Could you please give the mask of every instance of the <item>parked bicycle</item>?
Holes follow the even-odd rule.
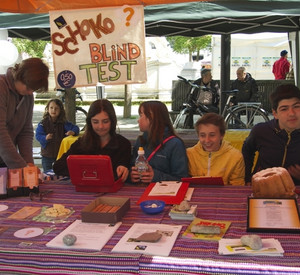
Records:
[[[226,102],[222,114],[224,118],[226,125],[228,129],[251,129],[256,123],[262,122],[269,121],[268,113],[263,109],[260,102],[241,102],[236,105],[233,105],[232,100],[238,91],[238,90],[223,91],[222,94],[226,95]],[[191,86],[187,95],[188,99],[188,103],[183,103],[183,106],[181,110],[178,115],[177,115],[173,124],[174,128],[192,129],[194,123],[189,123],[194,121],[194,116],[192,119],[188,116],[193,115],[203,116],[206,112],[207,113],[211,112],[208,106],[205,105],[192,99],[189,95],[194,92],[194,89],[209,91],[210,89],[205,87],[201,87],[193,83],[193,81],[184,78],[178,75],[178,78]]]

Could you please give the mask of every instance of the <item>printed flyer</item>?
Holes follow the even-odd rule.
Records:
[[[229,227],[231,223],[230,221],[211,220],[207,220],[199,218],[195,218],[188,227],[183,234],[183,237],[194,239],[204,240],[219,241],[225,234]],[[220,227],[220,233],[218,234],[207,234],[195,233],[191,232],[191,228],[195,225],[200,226],[216,226]]]

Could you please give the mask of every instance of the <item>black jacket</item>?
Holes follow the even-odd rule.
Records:
[[[245,162],[245,182],[251,182],[251,170],[253,165],[255,153],[257,150],[259,153],[257,161],[254,169],[253,174],[264,169],[274,167],[282,167],[287,168],[295,164],[300,164],[300,129],[294,130],[293,132],[289,133],[279,128],[278,121],[274,119],[273,120],[255,125],[246,139],[243,145],[242,151]],[[300,185],[300,180],[293,179],[296,185]]]
[[[89,152],[82,150],[81,141],[80,143],[81,138],[80,138],[72,144],[70,148],[67,152],[63,154],[61,158],[56,161],[53,165],[53,169],[56,175],[69,176],[69,173],[67,163],[67,157],[70,155],[106,155],[110,156],[112,162],[112,166],[115,178],[116,178],[116,168],[121,165],[122,165],[128,168],[130,167],[131,153],[131,144],[129,140],[124,137],[120,135],[116,134],[116,135],[112,137],[108,144],[103,148],[98,148],[97,150]]]
[[[209,90],[205,91],[196,88],[192,88],[189,99],[189,102],[197,106],[197,102],[201,96],[201,93],[206,92],[207,92],[211,93],[212,97],[211,104],[203,103],[203,102],[201,103],[207,106],[209,106],[210,105],[216,108],[220,107],[219,106],[220,92],[219,86],[217,81],[213,80],[211,80],[208,84],[204,85],[201,78],[200,78],[196,80],[195,79],[194,84],[201,86],[203,86]]]
[[[259,101],[258,88],[256,81],[252,77],[250,73],[247,73],[245,78],[243,82],[237,79],[232,83],[231,88],[232,90],[237,89],[239,90],[234,99],[234,103],[243,102],[255,102]]]

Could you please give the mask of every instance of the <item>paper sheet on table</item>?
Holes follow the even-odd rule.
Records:
[[[150,224],[134,223],[131,227],[119,241],[112,250],[112,252],[132,253],[136,253],[152,255],[163,256],[168,256],[170,253],[176,240],[179,233],[182,227],[181,225],[155,224]],[[145,233],[152,233],[153,231],[162,235],[161,239],[156,242],[137,241],[136,239],[140,236]]]
[[[53,239],[45,245],[48,247],[58,248],[73,249],[88,249],[100,251],[107,242],[114,234],[121,224],[121,222],[119,222],[114,225],[102,223],[85,223],[80,220],[76,220],[68,227]],[[74,245],[70,246],[65,245],[63,241],[63,237],[67,234],[71,234],[75,235],[77,239]]]
[[[256,250],[251,249],[250,247],[246,246],[241,243],[240,239],[221,239],[219,242],[219,246],[218,250],[219,254],[224,255],[243,255],[247,256],[252,255],[258,256],[256,255],[269,256],[283,256],[284,251],[279,241],[275,239],[272,238],[268,239],[262,239],[263,248]]]
[[[181,187],[182,182],[172,181],[162,181],[156,183],[148,195],[149,196],[176,196],[180,187]]]

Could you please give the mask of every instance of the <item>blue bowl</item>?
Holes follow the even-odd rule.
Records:
[[[140,203],[140,205],[141,209],[147,214],[157,214],[163,211],[163,210],[165,206],[165,202],[160,200],[147,200]]]

